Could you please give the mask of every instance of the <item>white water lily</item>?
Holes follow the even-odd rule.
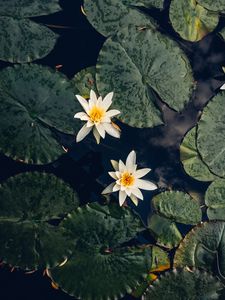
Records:
[[[112,103],[113,93],[114,92],[108,93],[102,101],[102,97],[97,98],[96,94],[92,89],[90,92],[90,99],[88,100],[84,99],[81,95],[76,95],[77,98],[84,110],[84,112],[79,112],[74,115],[74,117],[86,122],[86,123],[77,134],[76,141],[79,142],[82,140],[93,130],[93,134],[98,144],[100,141],[100,137],[105,138],[105,132],[112,136],[116,138],[120,138],[120,131],[112,124],[111,118],[121,113],[117,109],[108,110]]]
[[[107,194],[113,192],[119,191],[119,203],[121,207],[125,201],[128,195],[135,205],[138,205],[138,199],[143,200],[143,195],[140,189],[147,190],[154,190],[158,187],[153,183],[147,180],[140,179],[152,170],[149,168],[145,168],[137,170],[136,155],[135,151],[131,151],[128,156],[126,160],[126,165],[120,159],[119,162],[111,160],[112,165],[115,171],[116,172],[111,172],[107,173],[116,181],[107,186],[103,191],[102,194]]]

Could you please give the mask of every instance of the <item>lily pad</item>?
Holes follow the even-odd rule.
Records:
[[[129,26],[118,33],[117,35],[110,38],[105,42],[98,58],[96,79],[99,92],[104,95],[110,91],[114,91],[114,97],[113,106],[121,111],[120,119],[124,122],[131,126],[142,128],[143,127],[152,127],[162,123],[160,111],[156,105],[155,92],[171,107],[176,110],[181,110],[189,99],[194,86],[191,68],[187,58],[175,42],[158,32],[146,28],[141,30],[133,26]]]
[[[224,277],[225,275],[225,258],[224,254],[225,244],[225,222],[220,221],[214,222],[212,221],[203,223],[197,226],[189,232],[181,243],[175,255],[174,262],[174,267],[181,267],[186,266],[200,268],[213,272]]]
[[[15,63],[23,63],[28,62],[45,57],[54,47],[59,36],[45,26],[41,25],[27,19],[15,19],[11,17],[0,17],[0,60]]]
[[[164,5],[164,0],[123,0],[123,3],[126,3],[127,5],[142,6],[148,8],[154,8],[163,9]]]
[[[180,155],[183,166],[186,173],[197,180],[202,181],[212,181],[217,178],[217,176],[211,173],[209,169],[205,163],[202,160],[198,152],[196,143],[197,133],[197,129],[198,128],[194,127],[187,133],[180,147]]]
[[[208,207],[207,211],[207,215],[210,220],[224,220],[225,222],[225,179],[218,179],[211,183],[211,184],[207,190],[205,196],[205,203]]]
[[[94,90],[97,94],[96,77],[96,67],[94,66],[81,70],[79,73],[76,74],[72,80],[73,85],[74,83],[74,88],[75,92],[85,98],[89,98],[90,96],[90,90]]]
[[[112,204],[103,208],[98,204],[94,203],[78,209],[62,222],[62,226],[67,230],[67,237],[75,242],[72,250],[73,254],[63,266],[50,270],[50,275],[53,281],[67,293],[77,298],[97,300],[116,299],[123,296],[126,292],[130,292],[137,284],[143,280],[143,276],[146,276],[151,267],[151,247],[128,247],[125,243],[136,237],[137,233],[144,229],[139,218],[129,208],[122,208]]]
[[[148,227],[151,232],[156,240],[157,244],[166,248],[171,249],[178,246],[182,239],[182,236],[175,223],[170,220],[160,216],[156,214],[154,214],[149,218],[148,223]]]
[[[205,36],[210,32],[214,30],[217,25],[219,21],[219,14],[214,12],[209,11],[202,6],[197,3],[196,0],[172,0],[170,7],[170,19],[172,23],[174,29],[179,33],[182,38],[193,42],[201,40]]]
[[[224,140],[225,132],[225,110],[223,109],[225,97],[225,91],[215,96],[208,104],[205,108],[202,115],[198,125],[197,136],[197,147],[202,159],[213,173],[221,177],[225,177],[225,138]]]
[[[64,228],[50,225],[48,222],[53,219],[59,219],[78,206],[78,196],[70,187],[61,180],[53,175],[43,173],[34,172],[17,175],[10,178],[0,186],[0,257],[3,261],[15,266],[25,269],[35,269],[40,268],[53,267],[64,261],[66,257],[70,254]]]
[[[225,10],[225,5],[224,0],[218,0],[214,1],[208,0],[197,0],[198,3],[207,9],[213,11],[220,12],[224,12]]]
[[[84,0],[84,9],[87,16],[88,20],[96,30],[102,34],[102,35],[107,36],[113,35],[119,30],[124,27],[126,27],[131,24],[139,26],[146,26],[155,27],[155,21],[150,17],[136,8],[131,5],[128,2],[119,0]]]
[[[193,199],[187,194],[182,192],[178,192],[172,191],[171,192],[167,191],[168,192],[163,192],[152,198],[152,202],[153,208],[158,214],[171,220],[175,222],[186,224],[196,224],[201,221],[202,215],[201,209],[198,202]]]
[[[11,16],[17,18],[23,18],[32,17],[51,14],[61,10],[61,8],[59,4],[59,0],[6,0],[0,0],[0,16]]]
[[[27,163],[42,164],[48,163],[55,160],[64,152],[61,146],[56,140],[52,128],[66,133],[76,133],[80,130],[80,125],[78,121],[74,120],[73,115],[80,110],[80,106],[74,95],[72,86],[65,77],[58,72],[53,71],[48,68],[35,65],[20,65],[22,66],[8,67],[0,72],[0,150],[14,159],[21,160]]]
[[[150,287],[143,298],[143,300],[159,300],[157,299],[166,300],[198,300],[202,299],[206,300],[219,299],[220,294],[224,286],[221,281],[218,280],[218,278],[212,276],[211,274],[197,270],[177,269],[166,273],[154,282]]]

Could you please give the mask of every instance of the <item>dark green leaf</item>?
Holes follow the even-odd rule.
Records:
[[[224,12],[225,10],[225,4],[224,0],[214,0],[216,1],[208,0],[197,0],[199,4],[206,8],[207,9],[213,11],[220,12]]]
[[[76,74],[72,80],[73,85],[74,83],[74,88],[75,92],[85,98],[89,98],[91,89],[95,91],[97,94],[96,80],[95,75],[96,77],[96,69],[94,65],[93,67],[89,67],[80,71],[80,72]]]
[[[206,192],[205,197],[205,203],[208,207],[207,212],[208,218],[211,220],[224,220],[225,222],[225,180],[223,179],[217,179],[210,185]]]
[[[10,67],[0,71],[0,149],[7,155],[15,159],[21,160],[30,163],[41,164],[48,163],[56,159],[64,152],[61,146],[56,140],[51,129],[51,127],[66,133],[77,133],[80,128],[80,122],[73,118],[74,114],[81,110],[80,106],[74,95],[72,87],[66,78],[58,72],[54,72],[48,68],[35,65],[23,65],[21,66]]]
[[[39,267],[43,268],[55,266],[63,261],[70,252],[69,250],[64,228],[49,225],[47,221],[60,218],[78,206],[78,196],[72,189],[61,180],[53,175],[42,173],[35,172],[21,174],[10,178],[0,186],[0,258],[4,261],[14,266],[18,266],[24,269],[35,269]]]

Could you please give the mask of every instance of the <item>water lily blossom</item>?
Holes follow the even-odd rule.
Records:
[[[120,132],[117,127],[114,126],[111,120],[111,118],[121,113],[117,109],[108,110],[112,103],[113,92],[107,94],[103,100],[101,96],[97,98],[96,94],[92,89],[90,92],[90,99],[88,100],[77,94],[76,97],[83,108],[85,112],[79,112],[74,115],[74,117],[86,122],[86,123],[77,134],[76,141],[79,142],[82,140],[93,130],[93,134],[98,144],[99,144],[101,137],[105,139],[105,132],[112,136],[116,138],[120,138]]]
[[[128,156],[126,160],[126,165],[121,160],[117,161],[111,160],[112,165],[115,171],[108,173],[115,181],[108,186],[103,190],[102,194],[106,194],[114,192],[119,191],[119,203],[121,207],[125,201],[127,196],[132,200],[135,205],[138,205],[138,199],[143,200],[143,195],[140,189],[147,190],[154,190],[158,187],[153,183],[147,180],[140,179],[152,170],[149,168],[145,168],[137,170],[136,155],[135,151],[131,151]]]

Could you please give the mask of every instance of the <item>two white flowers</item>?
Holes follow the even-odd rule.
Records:
[[[116,138],[120,138],[120,132],[118,128],[114,124],[111,119],[121,113],[117,109],[108,110],[112,104],[113,92],[106,95],[103,100],[101,96],[97,98],[96,94],[92,89],[90,92],[90,98],[88,101],[80,95],[76,95],[77,98],[84,110],[84,112],[79,112],[74,115],[74,117],[86,122],[86,123],[77,134],[76,141],[79,142],[82,140],[93,130],[93,134],[98,144],[99,144],[101,136],[104,140],[106,133]]]

